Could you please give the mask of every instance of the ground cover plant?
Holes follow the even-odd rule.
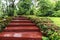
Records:
[[[8,24],[12,19],[11,17],[7,17],[3,18],[1,16],[0,21],[0,32],[4,31],[3,30]]]

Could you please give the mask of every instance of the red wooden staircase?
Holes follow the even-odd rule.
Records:
[[[2,33],[0,33],[0,40],[42,40],[42,34],[39,28],[30,20],[29,20],[25,17],[18,17],[14,18],[11,22],[12,23],[9,23],[7,27],[6,27]]]

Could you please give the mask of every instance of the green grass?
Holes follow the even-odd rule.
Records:
[[[55,24],[60,27],[60,17],[49,17],[54,23]]]
[[[60,17],[46,17],[50,19],[54,22],[54,24],[60,27]],[[42,16],[42,18],[43,18],[43,17]]]

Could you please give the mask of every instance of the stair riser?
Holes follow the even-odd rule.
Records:
[[[25,18],[15,18],[17,19],[12,19],[15,20],[29,20]]]
[[[17,21],[27,21],[25,22],[30,21],[32,20],[30,20],[11,20],[16,22]]]
[[[31,26],[23,26],[25,25],[19,26],[20,25],[16,26],[17,25],[13,26],[9,25],[6,27],[36,27],[34,26],[29,25]]]
[[[16,18],[28,18],[26,17],[13,17]]]
[[[24,30],[4,30],[4,32],[39,32],[39,30],[26,30],[22,29]]]
[[[11,21],[11,23],[33,23],[30,21]]]
[[[40,38],[19,38],[15,37],[17,38],[9,37],[0,37],[0,40],[43,40]]]
[[[34,25],[8,25],[11,26],[15,26],[13,27],[18,26],[36,26]]]
[[[31,24],[31,26],[36,24],[33,23],[11,23],[7,25],[13,25],[11,26],[15,25],[19,26],[18,25],[20,26],[23,25],[27,26],[28,24],[30,26]]]
[[[10,23],[9,26],[37,26],[33,23]]]

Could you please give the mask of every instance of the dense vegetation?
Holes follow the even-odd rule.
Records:
[[[34,22],[35,24],[36,22],[36,24],[40,29],[43,35],[42,39],[45,40],[60,40],[60,27],[59,27],[53,23],[53,21],[47,17],[40,17],[28,15],[27,18],[28,18]]]
[[[23,14],[27,15],[31,15],[44,16],[53,16],[60,17],[60,1],[58,0],[0,0],[0,13],[1,17],[3,15],[13,16],[18,15],[23,15]],[[19,2],[16,2],[17,1]],[[2,14],[2,15],[1,16],[1,14]]]
[[[41,29],[41,31],[43,34],[43,40],[60,40],[60,26],[59,28],[60,24],[60,21],[59,23],[60,19],[60,0],[0,0],[0,31],[1,31],[7,26],[10,21],[11,21],[12,17],[20,15],[24,15],[34,22],[35,22],[37,26]],[[29,15],[30,15],[30,16],[29,17]],[[32,15],[33,15],[33,16],[32,17]],[[57,22],[57,20],[58,20],[58,21]]]

